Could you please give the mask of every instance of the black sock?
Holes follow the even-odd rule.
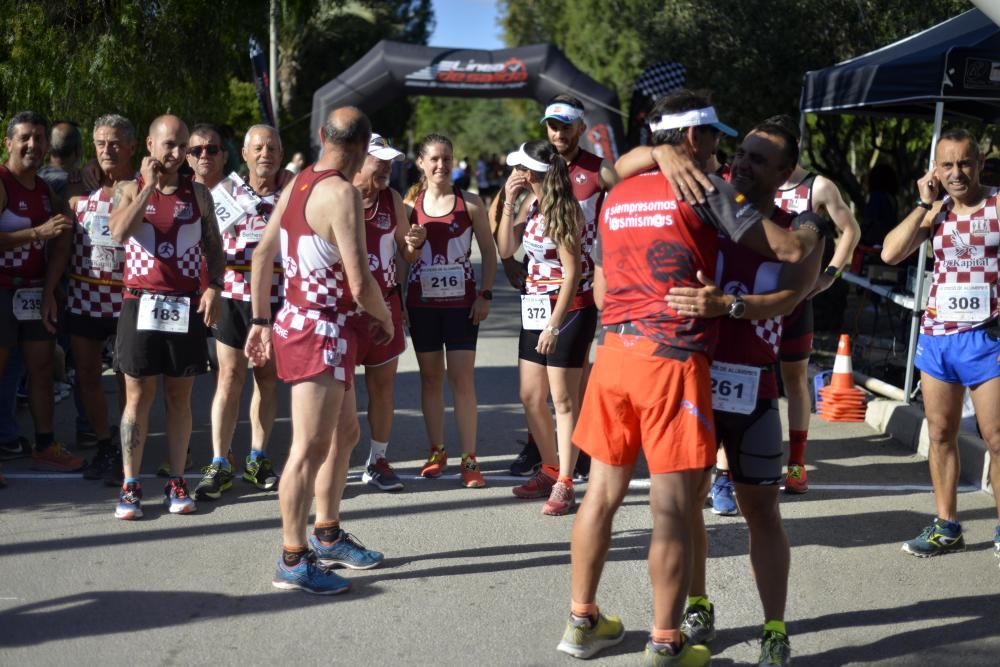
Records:
[[[338,524],[333,526],[323,527],[314,527],[314,534],[319,541],[329,544],[337,541],[340,536],[340,528]]]
[[[716,474],[716,478],[724,477],[727,478],[731,475],[729,470],[718,470],[717,468]]]
[[[307,552],[306,550],[301,550],[290,551],[283,548],[282,553],[282,560],[286,566],[291,567],[298,565]]]
[[[52,432],[46,433],[35,432],[35,451],[42,451],[54,443],[54,435]]]
[[[99,453],[107,453],[111,451],[112,445],[112,440],[110,436],[109,437],[97,440],[97,449]]]

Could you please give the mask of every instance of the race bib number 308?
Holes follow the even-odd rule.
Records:
[[[741,414],[750,414],[756,407],[761,368],[718,362],[714,362],[711,367],[711,376],[713,409],[720,411]]]
[[[160,295],[156,294],[143,294],[140,299],[138,315],[137,330],[146,331],[158,331],[172,333],[187,333],[190,311],[190,298]]]
[[[460,265],[454,264],[445,264],[443,265],[431,265],[422,267],[420,271],[420,277],[422,296],[429,298],[454,298],[464,296],[466,291],[464,268]]]
[[[976,284],[962,283],[938,284],[936,294],[937,320],[948,322],[979,322],[989,319],[991,312],[991,285],[983,283]]]

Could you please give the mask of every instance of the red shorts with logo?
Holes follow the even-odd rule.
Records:
[[[391,291],[386,300],[386,304],[389,308],[394,326],[394,334],[392,340],[388,343],[380,345],[375,343],[371,332],[377,325],[369,315],[363,313],[351,326],[355,327],[358,346],[356,358],[358,365],[369,367],[377,367],[390,362],[400,356],[406,350],[406,343],[404,334],[401,301],[401,296],[398,289]]]
[[[597,350],[573,439],[574,444],[601,462],[617,466],[631,465],[636,461],[640,450],[644,453],[651,475],[708,468],[715,463],[717,450],[711,396],[710,362],[703,353],[683,353],[684,360],[662,356],[664,346],[643,336],[606,333]]]
[[[287,384],[310,379],[324,373],[331,373],[335,380],[342,382],[350,389],[353,383],[357,346],[356,330],[350,320],[358,317],[299,308],[286,302],[278,314],[272,328],[272,343],[278,376]]]

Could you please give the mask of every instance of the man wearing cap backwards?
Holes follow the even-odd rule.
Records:
[[[239,413],[241,395],[247,374],[247,358],[243,350],[252,320],[250,285],[252,257],[280,194],[278,182],[283,157],[281,139],[276,129],[267,125],[254,125],[246,133],[242,153],[248,172],[248,184],[237,177],[220,178],[224,156],[217,133],[206,131],[193,136],[189,156],[197,170],[205,165],[204,176],[216,182],[212,193],[226,257],[220,315],[213,328],[218,362],[217,384],[212,406],[212,437],[213,457],[195,491],[197,499],[217,499],[231,487],[234,474],[228,458]],[[253,392],[250,405],[251,442],[243,479],[262,490],[274,490],[279,480],[265,449],[276,417],[277,405],[277,378],[274,361],[253,367]],[[280,308],[283,292],[280,257],[275,259],[270,268],[271,286],[269,297],[273,316]]]
[[[363,203],[368,264],[392,316],[395,332],[392,340],[385,344],[376,344],[366,331],[374,324],[369,314],[363,314],[357,321],[359,347],[357,363],[365,367],[365,378],[368,396],[367,416],[370,433],[370,450],[363,481],[381,490],[390,491],[401,490],[403,485],[386,458],[393,417],[393,387],[399,358],[406,346],[403,330],[401,292],[397,278],[396,258],[399,251],[407,263],[415,262],[426,238],[426,229],[418,225],[407,226],[402,197],[388,186],[392,162],[403,157],[402,153],[390,146],[381,135],[373,132],[368,147],[368,156],[352,182],[361,193]],[[338,479],[346,480],[349,457],[356,442],[337,444],[342,455],[342,474]],[[344,400],[355,400],[350,395]]]
[[[619,180],[613,166],[609,161],[581,148],[580,140],[586,129],[583,103],[575,97],[567,94],[561,94],[552,98],[546,106],[542,121],[545,125],[549,141],[567,163],[574,194],[584,212],[584,225],[582,237],[582,286],[590,290],[594,272],[594,263],[591,257],[597,235],[597,218],[605,195]],[[541,467],[541,457],[529,431],[528,441],[510,469],[513,475],[531,476]],[[585,477],[589,468],[589,459],[582,453],[575,469],[578,475]],[[580,389],[581,399],[585,389],[589,372],[589,357],[588,353]],[[510,276],[509,258],[504,261],[505,270]]]
[[[603,311],[596,361],[573,441],[593,458],[589,487],[574,524],[572,538],[572,613],[558,650],[585,658],[625,638],[620,619],[599,614],[595,595],[609,546],[612,518],[625,495],[640,448],[644,452],[651,476],[650,504],[653,515],[653,534],[648,559],[654,599],[653,631],[646,650],[647,665],[706,665],[711,659],[706,647],[685,642],[679,626],[692,571],[694,516],[716,452],[709,367],[718,333],[718,319],[694,319],[695,309],[673,310],[665,302],[671,287],[701,287],[697,274],[715,276],[720,232],[768,257],[796,263],[811,254],[819,239],[819,229],[809,221],[792,233],[765,219],[726,183],[712,175],[716,190],[705,205],[694,207],[679,201],[669,184],[655,170],[625,179],[611,194],[602,209],[595,261],[595,299]],[[704,170],[714,152],[720,131],[734,132],[722,123],[704,98],[683,89],[659,100],[650,115],[654,143],[679,145]]]

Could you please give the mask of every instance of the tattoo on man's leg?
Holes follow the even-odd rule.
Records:
[[[140,430],[138,425],[135,421],[128,419],[122,419],[120,427],[120,437],[123,452],[127,452],[130,454],[136,450],[139,444],[140,434]]]

